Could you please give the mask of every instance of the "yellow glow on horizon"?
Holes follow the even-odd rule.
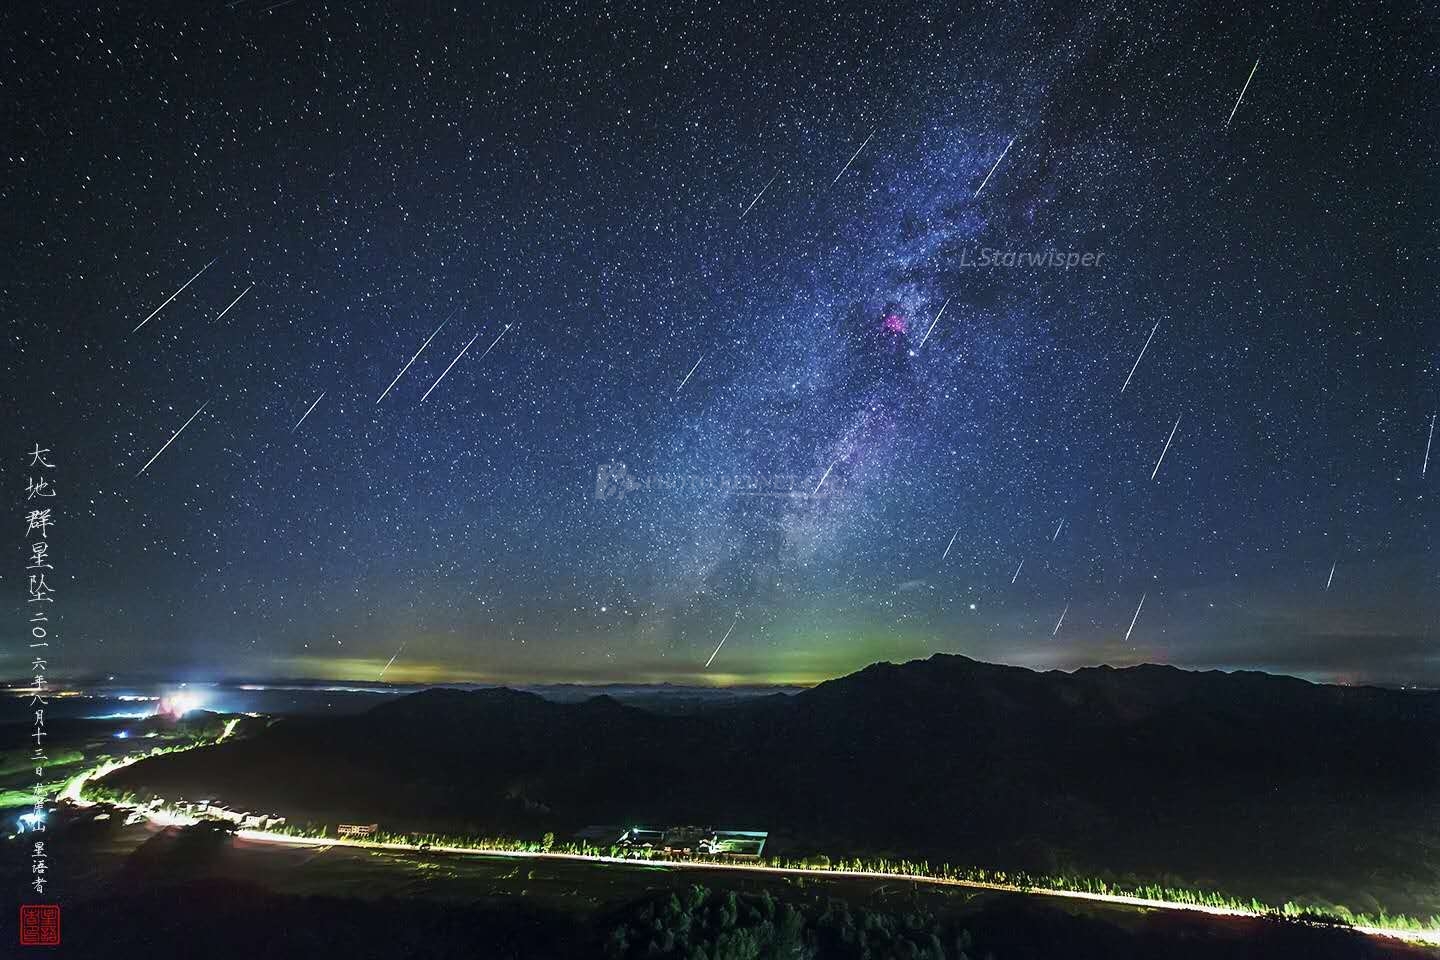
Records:
[[[618,683],[651,684],[669,683],[692,686],[727,687],[745,685],[779,685],[810,686],[841,674],[822,669],[806,668],[747,672],[742,670],[704,671],[700,662],[693,669],[669,670],[670,665],[644,664],[630,670],[599,673],[545,665],[527,671],[513,670],[484,672],[454,663],[397,660],[385,673],[383,682],[401,685],[455,683],[510,684],[514,685],[568,683],[587,685]],[[343,658],[303,656],[282,659],[277,665],[284,675],[295,678],[364,683],[375,683],[388,658]]]
[[[378,682],[405,684],[455,682],[492,682],[494,676],[449,664],[398,659],[386,670],[387,658],[297,656],[283,659],[284,673],[297,678],[373,683]],[[384,681],[377,681],[383,669]]]
[[[431,659],[415,659],[407,650],[386,669],[389,656],[361,657],[329,657],[310,654],[281,659],[276,666],[277,673],[289,677],[343,682],[375,683],[384,671],[383,682],[402,685],[460,683],[516,685],[539,684],[670,684],[722,688],[749,685],[810,686],[855,672],[877,661],[904,662],[938,653],[922,635],[879,627],[842,634],[811,625],[789,627],[784,644],[727,645],[709,670],[704,667],[707,652],[696,651],[693,660],[675,652],[625,663],[557,654],[552,657],[532,646],[523,661],[508,660],[503,666],[492,670],[476,669],[476,658],[450,649]]]

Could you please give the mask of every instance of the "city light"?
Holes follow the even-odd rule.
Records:
[[[178,718],[193,710],[200,709],[204,703],[203,697],[191,691],[183,691],[166,695],[161,698],[157,708],[157,714]]]

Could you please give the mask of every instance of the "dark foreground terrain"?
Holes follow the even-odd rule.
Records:
[[[1008,901],[980,909],[963,922],[941,920],[924,911],[887,911],[856,907],[836,898],[821,905],[795,904],[768,894],[719,893],[697,885],[584,924],[564,913],[509,904],[443,905],[422,901],[364,901],[323,896],[285,896],[222,880],[154,889],[74,906],[66,929],[68,956],[130,960],[174,958],[451,958],[673,958],[677,960],[785,958],[956,960],[1015,960],[1161,958],[1207,960],[1222,958],[1344,958],[1426,956],[1422,951],[1376,944],[1349,933],[1258,921],[1226,927],[1165,919],[1128,931],[1102,921],[1071,916],[1052,907]]]
[[[880,664],[798,694],[756,699],[680,717],[622,705],[607,696],[565,705],[515,691],[425,691],[348,718],[280,722],[256,737],[139,764],[114,776],[112,786],[169,797],[204,795],[317,822],[380,821],[385,827],[531,836],[550,830],[562,837],[588,823],[701,823],[772,830],[772,853],[878,855],[1216,889],[1238,896],[1426,916],[1440,913],[1440,695],[1320,685],[1261,673],[1199,673],[1158,666],[1042,673],[939,655],[903,665]]]
[[[52,955],[109,960],[351,958],[651,958],[755,960],[762,958],[1045,960],[1055,958],[1220,960],[1224,958],[1398,958],[1420,960],[1437,954],[1350,933],[1283,922],[1141,911],[1013,895],[946,890],[854,878],[807,880],[760,875],[720,875],[645,867],[381,853],[347,848],[317,850],[248,843],[199,828],[159,830],[104,821],[58,830],[55,847],[65,853],[55,885],[62,891],[64,944]],[[7,850],[0,882],[20,886],[22,859]],[[14,931],[0,929],[9,950]]]

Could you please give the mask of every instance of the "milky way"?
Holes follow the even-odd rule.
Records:
[[[948,651],[1035,667],[1142,661],[1272,669],[1328,678],[1440,683],[1435,510],[1425,475],[1436,394],[1432,60],[1418,10],[1381,4],[1327,13],[1264,8],[1221,22],[1202,4],[955,8],[951,5],[496,8],[476,12],[300,2],[269,7],[244,1],[172,15],[132,10],[12,12],[3,42],[10,115],[0,196],[13,241],[1,278],[7,303],[5,482],[19,511],[26,450],[37,440],[64,459],[70,509],[53,531],[67,553],[63,662],[69,670],[373,679],[404,644],[386,678],[818,680],[871,662]],[[6,648],[0,670],[24,674],[23,652]],[[23,582],[18,530],[6,583]]]

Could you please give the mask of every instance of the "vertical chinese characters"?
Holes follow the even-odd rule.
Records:
[[[53,631],[54,589],[51,583],[55,577],[48,532],[56,522],[54,500],[56,493],[51,473],[56,467],[51,459],[52,451],[37,444],[26,455],[28,466],[24,503],[25,537],[28,552],[26,605],[30,634],[33,680],[30,703],[34,710],[33,749],[35,788],[32,830],[43,835],[46,830],[44,768],[48,757],[45,751],[45,710],[48,703],[49,648]],[[37,894],[44,894],[48,881],[48,856],[45,841],[32,838],[32,887]]]

